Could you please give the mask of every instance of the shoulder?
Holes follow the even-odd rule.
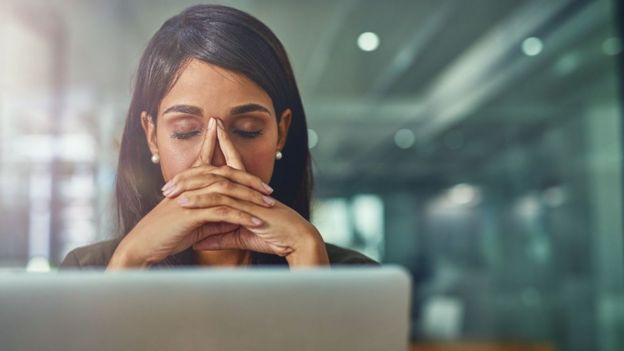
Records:
[[[89,245],[80,247],[73,250],[67,254],[60,266],[61,269],[73,269],[96,268],[105,268],[113,254],[121,239],[115,239],[102,241]]]
[[[66,269],[105,268],[110,260],[121,239],[121,238],[103,241],[77,248],[69,252],[64,259],[60,266],[61,269]],[[326,243],[326,249],[331,265],[379,265],[379,263],[372,259],[354,250],[348,249],[332,244]],[[257,262],[261,264],[275,263],[269,260],[264,259]],[[284,260],[280,256],[274,258]],[[259,255],[262,256],[274,256],[272,255]],[[279,262],[285,264],[285,261]]]
[[[352,265],[380,265],[378,262],[356,251],[338,246],[333,244],[325,243],[326,250],[331,266]],[[271,254],[260,253],[254,252],[254,265],[276,265],[287,266],[288,264],[285,258],[277,255]]]
[[[331,265],[379,265],[378,262],[354,250],[348,249],[332,244],[326,243],[326,248]]]

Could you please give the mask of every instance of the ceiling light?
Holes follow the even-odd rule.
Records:
[[[359,35],[357,41],[358,47],[362,50],[368,52],[376,50],[380,44],[380,40],[377,34],[372,32],[364,32]]]
[[[309,149],[311,149],[315,147],[318,143],[318,134],[312,129],[308,129],[308,143]]]
[[[526,56],[535,56],[539,54],[543,49],[543,43],[539,38],[533,37],[529,37],[522,42],[522,50]]]
[[[454,204],[463,206],[467,205],[476,204],[480,199],[480,193],[478,188],[472,185],[461,183],[463,184],[458,184],[451,188],[449,192],[449,197],[450,201]]]
[[[414,143],[415,141],[415,136],[413,132],[411,130],[407,129],[400,129],[395,133],[394,137],[394,141],[397,147],[398,147],[402,149],[407,149],[411,147]]]

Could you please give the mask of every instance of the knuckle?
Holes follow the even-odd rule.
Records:
[[[206,173],[202,175],[205,180],[206,184],[211,184],[217,182],[217,179],[221,178],[219,176],[212,173]]]
[[[180,177],[176,180],[175,181],[175,185],[177,189],[180,189],[185,190],[187,185],[187,182],[185,178],[181,177]]]
[[[212,193],[207,195],[206,194],[207,200],[210,204],[218,204],[226,202],[224,200],[225,197],[223,195],[216,193]]]
[[[257,194],[256,192],[256,195],[255,195],[257,203],[263,205],[273,205],[271,204],[267,204],[269,203],[265,202],[264,196],[261,194]]]
[[[237,215],[241,220],[245,221],[249,221],[251,220],[251,216],[244,212],[239,210],[237,210]]]
[[[210,198],[207,194],[200,194],[196,196],[199,204],[200,202],[202,205],[209,204],[211,199]]]
[[[216,180],[212,182],[211,181],[210,187],[213,191],[217,191],[222,190],[222,180]]]
[[[173,182],[177,183],[178,185],[181,181],[182,183],[185,179],[185,174],[181,173],[177,173],[173,178]]]
[[[249,189],[245,189],[246,193],[247,196],[255,201],[260,201],[260,203],[264,203],[263,196],[263,195],[258,192],[254,190]]]
[[[247,178],[246,179],[249,185],[260,187],[263,182],[262,179],[255,175],[249,173],[245,173]]]
[[[186,205],[191,206],[196,206],[198,202],[197,196],[185,195],[184,197],[186,200]]]
[[[215,207],[215,213],[218,215],[223,216],[227,216],[231,214],[231,210],[229,207],[225,206],[219,206]]]
[[[232,190],[233,186],[234,185],[230,182],[226,180],[222,180],[218,182],[218,186],[220,190],[221,189],[225,191],[229,191]]]

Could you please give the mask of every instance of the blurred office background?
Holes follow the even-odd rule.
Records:
[[[313,220],[327,241],[357,249],[383,262],[406,266],[414,275],[413,339],[420,342],[486,342],[543,345],[550,349],[624,351],[624,281],[621,71],[623,44],[616,13],[619,5],[613,1],[535,0],[320,1],[253,0],[220,2],[245,10],[263,20],[280,37],[290,55],[306,107],[316,180]],[[119,140],[129,100],[134,72],[147,41],[164,21],[195,1],[54,0],[36,1],[1,0],[0,11],[0,267],[27,267],[31,270],[53,269],[71,248],[113,236],[113,187]]]

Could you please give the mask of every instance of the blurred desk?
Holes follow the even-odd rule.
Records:
[[[554,346],[549,344],[505,344],[483,343],[439,343],[437,344],[412,344],[410,350],[411,351],[555,351]]]

